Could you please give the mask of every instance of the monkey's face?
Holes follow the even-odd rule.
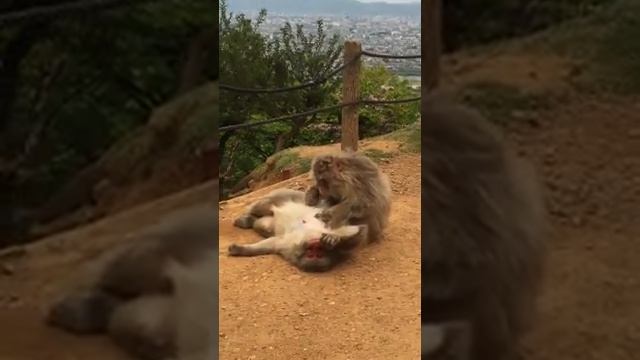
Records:
[[[309,272],[323,272],[329,270],[334,264],[334,255],[330,250],[325,248],[323,244],[318,240],[308,242],[304,247],[298,262],[300,269]]]
[[[328,155],[316,157],[313,167],[313,172],[320,195],[324,197],[328,197],[330,193],[330,189],[342,180],[342,172],[343,164],[340,158]]]

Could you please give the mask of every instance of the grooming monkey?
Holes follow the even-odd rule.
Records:
[[[241,215],[233,224],[242,228],[252,228],[258,233],[268,238],[252,244],[241,245],[237,244],[230,245],[228,253],[232,256],[254,256],[270,254],[277,254],[303,271],[316,272],[326,271],[345,258],[349,250],[355,248],[362,238],[362,232],[365,226],[347,225],[334,229],[329,229],[318,217],[322,209],[308,206],[303,203],[304,193],[294,190],[280,189],[272,192],[265,197],[252,204],[246,214]]]
[[[381,239],[383,231],[387,225],[390,212],[390,201],[391,191],[388,178],[382,173],[374,162],[364,155],[351,152],[347,152],[336,155],[322,155],[315,158],[312,162],[310,173],[314,183],[307,191],[305,195],[305,203],[310,206],[319,206],[326,209],[319,216],[324,221],[333,229],[346,225],[367,225],[364,229],[366,244]]]
[[[164,218],[156,225],[134,236],[133,240],[109,252],[93,263],[85,283],[53,304],[47,315],[47,323],[77,334],[106,333],[119,345],[140,359],[158,360],[169,359],[190,360],[211,359],[212,348],[217,350],[216,324],[217,308],[217,283],[215,277],[217,265],[217,225],[218,213],[217,204],[207,204],[184,209]]]
[[[468,325],[466,336],[471,340],[470,360],[508,360],[516,358],[520,338],[532,325],[536,301],[543,273],[548,225],[542,191],[533,168],[527,161],[518,157],[504,141],[500,133],[475,112],[434,97],[425,101],[422,111],[422,144],[425,153],[422,159],[422,265],[423,287],[422,293],[423,325],[436,326],[429,331],[443,332],[446,346],[449,335],[441,325],[451,321]]]

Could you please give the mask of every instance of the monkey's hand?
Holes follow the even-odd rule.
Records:
[[[320,241],[326,249],[333,249],[339,245],[341,249],[344,248],[348,249],[354,247],[361,241],[361,234],[366,231],[366,226],[356,225],[344,226],[321,235]]]
[[[316,218],[320,220],[324,223],[328,225],[332,218],[331,210],[330,209],[326,209],[321,212],[315,215]]]
[[[320,238],[320,243],[327,249],[332,249],[340,242],[341,238],[340,236],[335,234],[323,233]]]
[[[305,194],[305,204],[309,206],[317,206],[320,201],[320,194],[319,190],[317,186],[311,186],[307,191]]]
[[[331,229],[336,229],[340,227],[348,224],[351,217],[352,210],[353,206],[350,201],[344,201],[323,211],[325,221]]]

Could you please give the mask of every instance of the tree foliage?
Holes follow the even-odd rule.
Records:
[[[174,97],[185,81],[192,88],[218,75],[212,37],[216,37],[216,5],[198,0],[171,0],[160,2],[133,2],[132,6],[123,2],[117,6],[67,16],[43,17],[16,22],[0,30],[0,87],[0,183],[14,195],[0,206],[16,208],[32,208],[39,205],[84,167],[96,161],[110,146],[146,121],[152,109]],[[9,2],[0,9],[3,14],[25,9],[57,3],[44,0]],[[209,64],[195,64],[189,51],[197,40],[202,40]],[[194,75],[189,79],[182,78],[188,66]],[[203,32],[212,35],[203,39]]]
[[[285,24],[271,40],[261,33],[259,28],[267,18],[264,10],[254,19],[247,18],[244,14],[228,14],[225,0],[220,2],[220,61],[221,82],[247,88],[278,88],[301,84],[322,77],[339,65],[341,50],[340,38],[336,35],[328,36],[321,20],[316,23],[315,31],[310,32],[301,25]],[[223,157],[221,172],[224,180],[232,183],[238,180],[275,152],[297,144],[300,131],[314,118],[301,118],[293,121],[222,134],[220,146]],[[303,111],[324,106],[332,102],[334,92],[340,86],[336,78],[321,85],[289,92],[260,95],[228,92],[221,92],[221,125],[227,125],[244,123]]]
[[[337,35],[327,34],[322,20],[318,20],[314,29],[306,29],[300,24],[285,23],[277,33],[270,37],[261,33],[260,26],[268,19],[265,9],[252,19],[242,14],[228,13],[226,2],[222,0],[220,4],[220,67],[222,83],[247,88],[279,88],[297,85],[321,78],[342,64],[342,39]],[[340,110],[336,110],[288,121],[225,133],[221,135],[222,160],[220,173],[224,191],[237,190],[245,185],[240,180],[277,151],[294,146],[320,144],[336,141],[339,137]],[[281,93],[251,94],[221,91],[221,126],[257,121],[306,111],[341,103],[341,78],[338,76],[320,85]],[[365,136],[376,135],[418,119],[418,108],[415,104],[405,108],[398,106],[383,110],[379,108],[363,109],[361,131]],[[383,68],[365,69],[363,73],[362,96],[389,99],[416,96],[407,82],[400,79]]]
[[[418,118],[419,112],[419,101],[400,105],[388,106],[362,107],[359,113],[360,136],[364,137],[368,137],[391,132],[405,126],[415,122]],[[396,76],[384,67],[380,66],[374,67],[364,67],[361,76],[360,90],[362,98],[366,99],[383,100],[395,100],[411,98],[420,96],[419,89],[413,89],[409,81]]]

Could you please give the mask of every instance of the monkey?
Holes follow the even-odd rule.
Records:
[[[455,321],[450,322],[426,324],[422,324],[422,360],[471,360],[471,331],[469,322]]]
[[[132,240],[104,254],[88,266],[88,276],[80,286],[52,303],[45,317],[48,324],[76,334],[108,334],[114,342],[139,359],[157,360],[173,358],[178,355],[184,359],[200,359],[210,345],[210,333],[215,331],[217,319],[210,315],[218,311],[215,307],[217,282],[214,276],[217,265],[217,204],[205,204],[183,209],[167,216],[158,223],[134,235]],[[190,322],[183,317],[196,318],[195,311],[201,311],[204,318],[199,322]],[[207,281],[212,282],[209,286],[199,290],[194,288]]]
[[[305,192],[305,203],[310,206],[320,206],[326,209],[318,216],[328,224],[329,228],[335,229],[345,225],[366,225],[362,231],[366,231],[364,243],[371,243],[381,238],[383,231],[387,226],[391,207],[390,203],[391,189],[388,177],[382,173],[376,164],[366,156],[352,152],[346,152],[336,155],[322,155],[315,157],[312,161],[310,175],[314,184]]]
[[[190,266],[184,266],[175,261],[168,262],[167,272],[176,285],[174,301],[177,314],[177,328],[176,342],[177,360],[206,360],[217,359],[218,351],[218,335],[216,331],[218,322],[218,310],[217,306],[218,294],[217,280],[215,276],[218,265],[218,258],[217,251],[210,251],[209,255],[204,257],[204,261],[200,261]]]
[[[249,228],[249,224],[259,234],[267,238],[248,245],[231,244],[228,249],[229,256],[253,256],[271,254],[277,254],[301,270],[308,272],[322,272],[327,271],[346,258],[350,250],[356,247],[362,239],[363,230],[364,226],[352,225],[346,225],[336,229],[330,229],[319,219],[318,215],[323,209],[308,206],[303,203],[304,193],[294,190],[280,189],[272,192],[250,206],[246,214],[241,215],[234,223],[238,227]]]
[[[518,156],[512,146],[505,141],[501,132],[476,111],[434,95],[424,102],[421,143],[425,153],[422,159],[422,291],[423,325],[436,325],[453,321],[467,324],[467,335],[470,340],[470,360],[510,360],[517,357],[520,339],[533,325],[536,309],[536,302],[541,286],[546,255],[546,240],[549,230],[544,193],[533,165],[527,160]]]

